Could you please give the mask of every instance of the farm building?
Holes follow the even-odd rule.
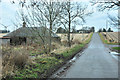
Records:
[[[42,43],[42,42],[47,41],[45,42],[49,42],[49,37],[50,39],[49,34],[49,29],[45,27],[22,27],[4,36],[5,37],[9,37],[10,39],[10,44],[13,45],[19,45],[24,44],[35,43],[36,40]],[[56,35],[56,34],[52,32],[52,41],[60,41],[60,37]]]
[[[76,31],[79,33],[87,33],[94,32],[94,27],[84,27],[81,29]]]
[[[56,33],[67,33],[67,32],[64,28],[60,27],[58,28]]]

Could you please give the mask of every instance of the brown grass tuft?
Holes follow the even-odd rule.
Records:
[[[19,70],[20,68],[24,68],[24,67],[27,62],[29,58],[28,54],[26,50],[26,49],[23,48],[19,49],[16,48],[16,49],[8,47],[3,47],[2,55],[3,53],[2,58],[2,77],[5,77],[3,78],[10,76],[14,74],[14,70],[15,72],[17,67]]]

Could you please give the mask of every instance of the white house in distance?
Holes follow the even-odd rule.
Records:
[[[95,31],[94,27],[86,27],[88,26],[84,27],[81,29],[76,31],[79,33],[87,33],[94,32]]]

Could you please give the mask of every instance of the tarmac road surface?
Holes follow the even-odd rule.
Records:
[[[76,60],[73,64],[60,78],[118,78],[118,61],[112,57],[110,53],[109,52],[108,48],[104,46],[104,45],[101,40],[98,34],[96,33],[94,33],[90,43],[89,44],[88,48],[86,50],[85,48],[84,54],[80,56],[80,58]]]

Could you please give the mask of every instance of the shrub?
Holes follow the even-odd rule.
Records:
[[[2,50],[2,55],[3,53],[2,57],[3,61],[2,59],[2,68],[3,66],[2,73],[2,77],[4,77],[4,78],[9,76],[9,77],[15,74],[13,73],[17,70],[15,69],[23,68],[27,62],[29,57],[28,58],[28,54],[26,50],[26,49],[23,48],[19,49],[15,49],[12,47],[13,48],[7,47],[3,47]]]
[[[15,65],[21,68],[23,68],[26,63],[28,59],[28,55],[26,50],[24,49],[16,51],[15,50],[13,51],[14,57],[13,56],[14,63]]]

